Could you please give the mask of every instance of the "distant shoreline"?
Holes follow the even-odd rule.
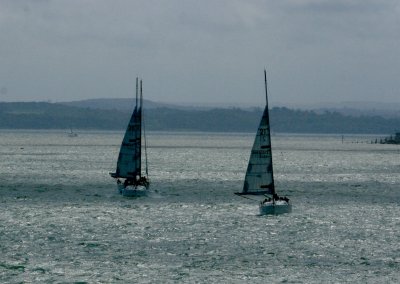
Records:
[[[349,137],[372,138],[376,138],[383,137],[384,134],[378,133],[373,134],[353,133],[342,134],[338,133],[300,133],[280,132],[276,132],[270,136],[289,137],[334,137],[341,138],[343,135],[345,139]],[[229,136],[240,135],[246,135],[253,136],[255,133],[255,131],[251,132],[233,132],[215,131],[209,132],[205,131],[185,130],[172,130],[168,131],[164,130],[149,130],[145,133],[153,135],[161,134],[159,135],[180,135],[184,134],[193,135],[203,134],[212,135],[225,135]],[[70,130],[68,129],[10,129],[0,128],[0,133],[51,133],[68,134]],[[101,129],[74,129],[74,132],[79,135],[101,133],[113,133],[124,134],[124,129],[115,130]]]
[[[131,111],[111,109],[99,109],[85,108],[54,103],[0,103],[0,129],[61,130],[93,130],[124,131],[131,115]],[[312,111],[295,110],[282,107],[275,107],[270,110],[271,132],[276,133],[343,135],[355,134],[370,135],[390,135],[400,131],[400,118],[385,118],[378,116],[348,116],[335,112],[329,112],[319,113]],[[240,108],[199,110],[175,109],[168,107],[145,109],[145,124],[148,131],[200,132],[251,133],[256,131],[263,109],[244,110]]]

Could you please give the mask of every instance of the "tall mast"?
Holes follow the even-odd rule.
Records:
[[[267,82],[266,69],[264,69],[265,90],[266,96],[266,112],[267,126],[268,124],[266,131],[268,132],[268,136],[269,144],[271,148],[270,154],[271,156],[271,169],[272,187],[272,194],[275,194],[275,190],[274,179],[273,171],[272,154],[271,136],[270,127],[269,111],[268,106],[268,93]]]
[[[143,102],[142,85],[142,79],[140,82],[140,113],[141,119],[143,126],[143,132],[145,156],[145,169],[146,177],[148,177],[148,169],[147,152],[147,145],[145,127],[145,122],[143,112]]]
[[[266,105],[268,108],[268,95],[267,86],[267,82],[266,69],[264,69],[264,73],[265,85],[266,101]]]
[[[141,171],[141,148],[142,134],[141,129],[142,123],[141,118],[142,120],[142,111],[141,107],[142,101],[142,80],[140,80],[140,90],[139,105],[137,105],[137,114],[136,114],[139,121],[138,133],[137,137],[139,138],[139,141],[137,142],[138,148],[137,158],[136,158],[139,165],[138,169],[138,173],[140,177],[142,176]]]
[[[140,111],[142,107],[142,99],[143,101],[142,94],[142,80],[140,80]]]
[[[136,77],[136,108],[138,104],[138,77]]]

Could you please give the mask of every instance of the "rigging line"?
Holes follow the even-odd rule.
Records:
[[[139,158],[136,158],[137,162],[139,166],[135,166],[137,167],[137,171],[139,175],[140,176],[141,176],[142,166],[141,155],[141,151],[142,145],[141,147],[142,137],[142,81],[140,78],[139,85],[140,83],[139,90],[140,88],[139,100],[138,113],[139,125],[139,129],[135,130],[139,133],[134,136],[138,137],[137,136],[139,137],[139,142],[136,149],[136,155],[139,155]]]
[[[268,141],[271,151],[270,157],[271,169],[272,188],[272,193],[275,193],[275,187],[273,171],[272,154],[272,145],[271,140],[270,123],[269,113],[268,96],[268,90],[267,79],[266,68],[264,68],[264,76],[265,82],[264,80],[265,85],[266,103],[266,114],[268,126],[267,131],[266,129],[268,136]]]
[[[148,177],[148,166],[147,151],[147,147],[146,136],[145,127],[144,112],[143,114],[142,120],[143,124],[143,133],[144,139],[145,153],[145,157],[146,173],[147,179]]]
[[[148,177],[148,167],[147,150],[146,134],[145,129],[145,124],[144,113],[143,102],[142,100],[141,105],[142,116],[143,132],[145,153],[145,169],[147,179]]]

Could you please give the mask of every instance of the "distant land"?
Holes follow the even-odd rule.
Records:
[[[75,101],[67,102],[60,102],[58,103],[70,106],[89,108],[96,109],[112,109],[130,111],[133,109],[135,103],[134,99],[130,98],[117,98],[113,99],[109,98],[101,98],[97,99],[91,99]],[[168,108],[184,110],[208,110],[218,108],[239,108],[247,110],[256,108],[254,106],[243,106],[239,104],[221,104],[187,103],[182,103],[178,104],[170,103],[156,102],[149,100],[144,99],[144,104],[146,109],[163,108]]]
[[[337,103],[333,103],[322,105],[308,106],[308,108],[316,111],[317,112],[323,112],[327,111],[334,112],[338,112],[345,115],[356,116],[380,116],[388,118],[400,117],[400,103],[395,103],[373,102],[362,102],[350,101],[348,102]]]
[[[331,103],[323,103],[311,105],[304,105],[274,102],[276,103],[270,103],[270,107],[286,107],[290,109],[313,111],[317,113],[336,112],[349,116],[380,116],[388,118],[400,117],[400,103],[369,102],[355,101],[347,101],[349,102]],[[64,104],[70,106],[98,109],[132,110],[135,101],[131,98],[118,98],[114,99],[108,98],[102,98],[100,99],[91,99],[67,102],[60,102],[60,104]],[[213,104],[195,103],[181,103],[179,104],[156,102],[148,100],[143,100],[147,109],[160,108],[164,107],[176,109],[189,110],[209,110],[217,108],[239,108],[245,110],[252,110],[258,106],[245,105],[238,103]]]
[[[100,99],[74,102],[55,103],[37,102],[6,102],[0,103],[0,129],[67,129],[71,128],[76,129],[121,130],[125,129],[133,107],[133,99]],[[236,108],[219,108],[189,107],[145,101],[145,114],[146,126],[147,130],[168,131],[203,131],[226,132],[254,132],[257,128],[262,112],[261,108],[242,109]],[[385,117],[374,115],[364,115],[352,116],[343,114],[337,111],[319,110],[297,110],[284,107],[273,107],[270,112],[271,127],[273,132],[282,133],[311,133],[362,134],[393,134],[400,131],[400,117]]]
[[[59,104],[76,107],[84,108],[99,109],[110,110],[131,111],[135,104],[135,100],[131,98],[117,98],[113,99],[103,98],[98,99],[91,99],[75,101],[67,102],[60,102]],[[164,103],[155,102],[147,100],[144,100],[144,104],[147,109],[162,108],[164,107],[180,109],[181,107],[177,105]]]

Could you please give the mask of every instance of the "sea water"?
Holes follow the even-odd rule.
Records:
[[[149,196],[140,198],[125,198],[117,193],[115,182],[109,175],[115,168],[123,132],[96,132],[78,131],[79,136],[71,138],[66,131],[0,131],[0,283],[26,282],[149,283],[394,283],[400,282],[400,146],[392,145],[368,144],[374,137],[346,136],[342,144],[341,136],[274,135],[272,139],[275,180],[278,193],[289,197],[293,205],[293,213],[275,216],[259,216],[257,201],[241,198],[232,194],[241,190],[254,134],[182,133],[148,132],[148,161],[152,192]]]

